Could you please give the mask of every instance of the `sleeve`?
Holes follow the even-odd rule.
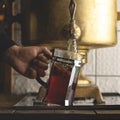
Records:
[[[0,30],[0,55],[4,52],[10,47],[16,44],[15,43],[15,42],[9,38],[4,29],[2,27]]]

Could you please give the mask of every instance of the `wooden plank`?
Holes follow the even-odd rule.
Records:
[[[0,90],[3,94],[4,93],[10,94],[13,93],[13,87],[14,83],[13,85],[14,80],[13,82],[13,77],[12,68],[7,64],[3,62],[1,62],[0,65]]]
[[[15,114],[54,114],[54,110],[16,110]]]
[[[13,73],[13,69],[11,68],[12,67],[7,64],[4,64],[4,92],[8,94],[12,94],[13,92],[13,87],[14,89],[13,85],[14,87]]]
[[[20,96],[16,95],[10,95],[6,94],[8,95],[4,94],[0,94],[0,108],[3,107],[1,108],[9,107],[10,107],[17,103],[18,101],[24,97],[24,95],[18,95]],[[1,109],[1,110],[2,110],[3,109]]]
[[[103,114],[106,115],[104,114],[108,115],[106,114],[113,115],[117,115],[115,114],[120,115],[120,110],[96,110],[96,113],[100,115],[102,114],[103,116]]]
[[[90,110],[16,110],[16,112],[14,113],[21,114],[75,114],[88,115],[86,114],[91,115],[95,115],[96,113],[94,111]]]
[[[0,92],[3,92],[4,88],[4,73],[3,69],[4,67],[2,62],[0,60]]]
[[[19,119],[23,120],[24,117],[24,120],[28,119],[31,120],[41,120],[39,119],[46,120],[96,120],[96,115],[93,111],[73,110],[16,110],[15,114],[15,118],[19,118]]]
[[[14,114],[15,112],[15,110],[10,109],[0,108],[0,115],[3,114]]]
[[[88,115],[86,114],[91,115],[95,115],[96,113],[92,110],[55,110],[55,114],[75,114]]]

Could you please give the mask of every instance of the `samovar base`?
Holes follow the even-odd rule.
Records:
[[[83,85],[79,86],[79,84],[76,89],[75,96],[75,98],[94,98],[95,99],[94,102],[96,104],[100,104],[105,103],[105,100],[104,100],[99,88],[98,87],[97,85],[93,84],[88,84],[90,85],[85,85],[81,86]]]

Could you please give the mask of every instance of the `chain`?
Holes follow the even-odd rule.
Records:
[[[70,0],[69,7],[70,16],[70,20],[69,24],[65,25],[62,32],[63,32],[64,37],[67,39],[68,39],[68,44],[67,48],[68,50],[73,52],[76,53],[77,53],[77,41],[81,34],[81,31],[79,27],[76,23],[75,20],[76,6],[77,6],[75,0]]]
[[[70,22],[70,36],[71,36],[69,40],[68,41],[68,50],[73,51],[71,52],[77,53],[77,43],[76,39],[77,41],[76,34],[76,29],[75,31],[76,28],[75,19],[76,5],[75,0],[70,0],[69,9],[71,19]]]
[[[70,2],[69,9],[71,18],[71,22],[72,22],[76,19],[74,19],[76,10],[76,5],[75,0],[71,0]]]

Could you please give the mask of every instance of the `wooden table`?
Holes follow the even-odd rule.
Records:
[[[5,120],[3,119],[12,120],[120,120],[120,106],[113,106],[113,108],[112,108],[108,106],[103,108],[103,106],[100,107],[96,106],[73,106],[69,107],[59,106],[31,106],[29,103],[28,106],[24,106],[24,104],[20,106],[14,106],[12,101],[11,104],[9,102],[9,106],[1,106],[0,109],[0,120]],[[18,96],[17,98],[17,100],[14,100],[14,104],[18,101]],[[25,99],[22,99],[22,101],[25,101]],[[16,97],[13,98],[15,98],[16,99]],[[19,98],[21,98],[20,96]],[[29,98],[28,100],[30,100]],[[16,104],[17,105],[18,103]]]

